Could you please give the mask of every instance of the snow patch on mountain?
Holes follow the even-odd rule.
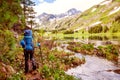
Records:
[[[120,11],[120,7],[115,7],[108,15],[108,16],[113,14],[119,11]]]
[[[92,27],[101,23],[103,22],[100,21],[98,21],[94,23],[89,26]]]
[[[94,8],[90,11],[93,12],[98,8]]]
[[[103,2],[99,5],[106,5],[112,2],[112,0],[107,0]]]

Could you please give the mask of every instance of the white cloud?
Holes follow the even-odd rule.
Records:
[[[43,13],[43,12],[55,14],[63,13],[70,9],[71,8],[75,8],[79,10],[83,11],[91,7],[96,4],[100,3],[101,2],[105,0],[57,0],[53,3],[50,3],[44,2],[40,4],[37,6],[35,6],[35,10],[37,13],[37,15]],[[38,1],[42,1],[44,0],[40,0]]]

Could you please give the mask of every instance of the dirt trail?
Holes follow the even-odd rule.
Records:
[[[28,63],[29,67],[29,72],[25,74],[26,78],[26,80],[43,80],[39,72],[36,70],[33,71],[32,68],[32,63],[29,59]]]
[[[43,79],[42,78],[38,71],[36,70],[31,72],[30,72],[26,74],[25,73],[26,79],[27,80],[45,80]]]

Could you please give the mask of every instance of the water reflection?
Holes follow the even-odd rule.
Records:
[[[91,35],[86,36],[88,37],[84,36],[80,36],[76,37],[72,36],[66,36],[65,35],[64,40],[93,40],[104,41],[108,41],[109,39],[109,41],[113,40],[120,41],[120,36],[110,35],[112,36],[103,35],[105,36],[99,35],[100,36],[96,35],[98,36],[94,35],[95,36]]]
[[[101,45],[112,44],[116,44],[114,45],[120,44],[120,36],[114,36],[116,35],[112,36],[114,35],[109,36],[105,35],[107,36],[99,35],[101,36],[98,36],[94,35],[96,36],[91,35],[89,36],[85,37],[87,36],[72,37],[74,36],[70,37],[72,36],[68,37],[70,36],[64,37],[64,40],[68,40],[76,42],[89,43],[95,44],[93,45],[96,47],[97,47]]]
[[[120,36],[112,36],[112,39],[119,39],[120,41]]]
[[[89,36],[88,38],[91,40],[108,40],[110,39],[106,36]]]
[[[74,37],[64,37],[64,39],[74,39]]]

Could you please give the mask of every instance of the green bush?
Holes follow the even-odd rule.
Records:
[[[43,79],[44,78],[47,80],[78,80],[76,79],[72,76],[66,75],[64,71],[57,68],[52,68],[47,65],[44,65],[42,69],[41,70],[43,75]]]
[[[103,47],[101,46],[98,47],[98,50],[105,56],[102,56],[109,60],[115,61],[115,63],[118,57],[119,52],[119,48],[117,46],[113,45],[109,44],[111,45],[107,45]]]
[[[119,15],[115,17],[115,20],[116,22],[120,22],[120,15]]]
[[[103,30],[104,33],[108,31],[109,29],[106,25],[105,27],[104,25]]]
[[[15,0],[17,1],[13,0],[15,1],[11,0],[13,1],[0,0],[0,24],[2,25],[1,28],[6,29],[11,29],[14,23],[18,21],[20,18],[18,17],[22,15],[22,9],[19,2],[21,0]]]
[[[67,30],[63,33],[66,34],[74,34],[74,31],[70,30]]]
[[[52,32],[53,34],[59,32],[56,30],[52,30]]]
[[[83,44],[81,47],[81,49],[90,51],[94,49],[94,48],[93,44]]]
[[[118,48],[116,46],[112,45],[107,45],[106,49],[107,47],[107,52],[111,53],[118,56],[119,52]]]
[[[5,61],[10,61],[14,59],[15,59],[15,54],[14,53],[16,49],[15,44],[15,39],[13,35],[13,33],[8,30],[2,31],[0,29],[0,34],[1,32],[0,37],[0,41],[1,39],[0,46],[0,60],[4,61],[7,62]]]
[[[120,32],[120,23],[118,22],[114,22],[111,27],[111,30],[114,34],[116,32]]]
[[[24,74],[22,72],[18,72],[14,74],[7,78],[6,80],[26,80]]]
[[[50,61],[54,61],[55,59],[55,57],[52,53],[48,55],[48,58]]]
[[[101,25],[97,25],[97,26],[92,27],[87,31],[90,33],[99,33],[103,31],[103,29]]]

